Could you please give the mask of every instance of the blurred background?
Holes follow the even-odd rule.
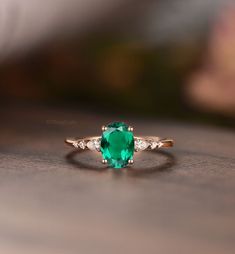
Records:
[[[49,0],[45,2],[37,0],[0,0],[0,98],[3,106],[15,104],[27,104],[59,105],[78,109],[82,107],[102,111],[122,113],[209,123],[234,127],[235,109],[235,2],[224,0],[150,0],[145,1],[133,0]]]
[[[173,254],[235,254],[235,248],[235,134],[235,0],[221,0],[24,0],[0,0],[0,173],[0,254],[117,254],[124,253]],[[100,125],[119,120],[126,121],[134,127],[137,135],[156,135],[175,138],[176,144],[170,151],[136,154],[133,167],[118,171],[109,169],[101,163],[101,153],[82,153],[73,158],[67,154],[71,150],[63,143],[64,137],[75,136],[84,137],[101,134]]]

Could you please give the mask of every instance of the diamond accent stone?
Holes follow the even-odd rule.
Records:
[[[83,140],[79,142],[78,145],[80,148],[84,150],[86,147],[86,145],[85,140],[84,142]]]
[[[100,150],[100,145],[101,141],[100,138],[98,139],[93,139],[89,141],[88,141],[87,145],[88,149],[93,150],[101,151]]]
[[[161,142],[158,143],[158,148],[162,147],[163,145],[163,143]]]
[[[154,148],[158,147],[158,142],[154,141],[152,141],[150,145],[151,150],[152,149],[156,149]]]
[[[76,148],[79,148],[79,145],[77,141],[75,141],[71,144]]]
[[[140,139],[136,139],[135,142],[135,150],[138,151],[142,151],[148,148],[149,144],[147,141]]]

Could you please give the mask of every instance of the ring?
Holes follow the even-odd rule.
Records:
[[[135,152],[158,149],[164,147],[172,147],[174,144],[174,140],[167,138],[162,138],[155,136],[144,136],[138,137],[134,136],[133,131],[133,127],[129,126],[122,122],[114,122],[102,127],[102,135],[82,138],[66,138],[65,143],[77,149],[82,150],[88,149],[88,150],[101,152],[103,158],[102,161],[103,164],[107,164],[113,168],[123,168],[134,163],[133,158]]]

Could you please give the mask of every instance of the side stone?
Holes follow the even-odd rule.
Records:
[[[101,139],[99,138],[95,139],[93,139],[87,142],[87,145],[88,149],[95,151],[94,150],[100,151],[100,147]]]

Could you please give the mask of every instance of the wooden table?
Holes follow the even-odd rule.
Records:
[[[113,120],[120,120],[120,117],[76,110],[54,109],[39,107],[1,107],[0,158],[0,254],[58,254],[62,253],[91,254],[141,253],[180,254],[231,254],[235,253],[235,136],[234,131],[212,127],[129,117],[121,117],[135,127],[135,135],[155,135],[174,137],[176,141],[175,148],[159,153],[144,152],[136,156],[133,169],[119,170],[106,169],[100,162],[101,158],[100,154],[86,152],[65,158],[70,149],[62,143],[65,136],[101,135],[100,126]]]

